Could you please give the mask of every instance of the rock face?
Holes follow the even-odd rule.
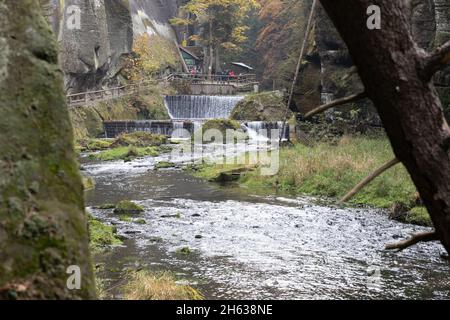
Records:
[[[0,299],[89,299],[95,297],[95,286],[93,278],[88,245],[88,228],[84,209],[83,190],[73,147],[73,135],[66,106],[61,74],[57,61],[57,44],[45,19],[41,14],[36,0],[0,0],[0,108],[3,112],[0,121]],[[80,271],[80,290],[70,290],[67,284],[69,275],[66,271]]]
[[[248,95],[236,105],[231,114],[230,119],[241,121],[283,121],[287,117],[288,120],[293,114],[289,112],[286,116],[286,101],[285,96],[282,92],[278,91],[276,92],[266,92],[255,94],[250,94]]]
[[[295,96],[299,111],[306,112],[318,105],[362,90],[363,88],[359,79],[353,68],[352,60],[344,43],[319,3],[317,10],[314,28],[312,32],[307,59],[309,63],[304,66],[302,79],[298,84]],[[410,0],[408,10],[411,22],[411,30],[419,46],[428,51],[450,39],[450,3],[446,0]],[[450,94],[450,71],[438,73],[435,80],[442,97],[444,107],[448,106]],[[320,76],[315,76],[320,69]]]
[[[65,75],[65,85],[68,92],[73,93],[117,85],[121,78],[120,73],[123,63],[123,58],[132,52],[133,39],[140,34],[158,35],[172,41],[176,40],[176,35],[168,20],[177,14],[177,0],[64,0],[40,0],[42,6],[51,22],[60,44],[60,63]],[[72,28],[78,13],[80,20],[79,28]]]

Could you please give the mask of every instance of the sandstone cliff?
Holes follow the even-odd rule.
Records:
[[[40,0],[42,6],[51,22],[60,44],[60,61],[65,77],[65,85],[68,92],[79,92],[116,85],[121,79],[120,71],[123,65],[123,58],[132,52],[133,38],[143,33],[160,36],[171,41],[176,41],[176,35],[168,21],[177,14],[177,0],[59,0]],[[73,6],[79,7],[81,20],[80,29],[72,29],[67,26],[74,14],[72,10]]]
[[[315,84],[300,82],[297,98],[300,102],[303,95],[308,95],[308,90],[304,90],[304,86],[320,88],[321,100],[315,103],[324,103],[363,89],[355,72],[352,73],[352,61],[345,45],[321,6],[319,5],[317,12],[308,59],[310,63],[305,67],[305,74],[321,70],[321,76]],[[426,50],[430,51],[450,38],[449,34],[450,14],[450,4],[446,1],[412,0],[409,4],[408,12],[411,22],[411,30],[418,45]],[[436,83],[446,90],[450,90],[450,79],[447,73],[442,73],[436,79]],[[303,106],[305,112],[315,106],[298,103]]]

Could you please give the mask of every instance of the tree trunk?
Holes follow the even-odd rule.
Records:
[[[214,66],[215,64],[215,70],[216,74],[220,73],[222,70],[220,56],[221,53],[220,52],[219,46],[217,46],[215,50],[215,61]]]
[[[392,145],[395,154],[408,170],[430,214],[438,236],[447,251],[450,252],[450,129],[444,117],[441,104],[432,82],[429,65],[433,57],[420,49],[413,40],[405,13],[405,0],[392,1],[354,0],[321,0],[322,4],[346,43],[365,87],[367,96],[374,102]],[[367,8],[375,3],[381,8],[382,30],[369,30],[367,26]]]
[[[87,299],[96,297],[88,244],[88,230],[83,198],[83,190],[73,145],[73,135],[64,94],[62,74],[57,64],[57,44],[46,21],[40,14],[38,0],[0,0],[0,7],[0,225],[0,299]],[[79,270],[80,289],[75,278],[69,279],[71,275],[78,275]]]
[[[212,73],[214,58],[213,38],[213,34],[212,30],[213,26],[212,19],[210,19],[209,24],[209,57],[208,76],[209,80],[212,80]]]

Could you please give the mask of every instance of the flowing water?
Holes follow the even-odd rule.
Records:
[[[182,283],[189,283],[200,289],[208,299],[327,299],[391,298],[395,299],[418,298],[450,299],[449,263],[440,257],[443,250],[438,244],[422,244],[400,253],[383,251],[385,244],[426,229],[389,220],[386,214],[377,210],[340,208],[324,204],[309,198],[263,196],[232,187],[221,186],[196,179],[180,170],[155,171],[152,166],[161,159],[147,158],[131,162],[85,163],[84,170],[96,180],[96,188],[87,194],[88,206],[95,206],[130,198],[145,207],[147,211],[138,217],[145,219],[146,225],[120,221],[110,210],[89,209],[93,215],[117,226],[119,233],[127,238],[123,246],[114,249],[100,259],[106,266],[102,275],[109,279],[110,293],[118,294],[117,288],[120,283],[120,271],[125,267],[147,267],[153,270],[172,270]],[[176,254],[177,248],[190,247],[193,253],[186,256]]]
[[[243,98],[242,96],[205,96],[183,95],[177,96],[165,96],[165,102],[166,106],[172,119],[206,119],[221,118],[225,119],[229,117],[233,109]]]

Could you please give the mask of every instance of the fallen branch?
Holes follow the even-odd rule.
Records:
[[[388,162],[376,170],[357,185],[346,195],[339,201],[339,205],[349,200],[368,184],[372,181],[377,177],[400,162],[397,158],[394,159]]]
[[[337,106],[346,104],[360,100],[366,98],[367,96],[365,92],[360,93],[356,94],[340,99],[338,99],[330,103],[326,104],[323,105],[309,112],[305,115],[305,118],[309,118],[317,114]]]
[[[447,41],[444,45],[438,48],[432,53],[426,57],[426,60],[422,72],[422,79],[427,82],[430,81],[435,73],[444,68],[450,63],[450,41]]]
[[[410,238],[400,242],[386,245],[385,249],[388,250],[396,250],[401,251],[416,244],[420,242],[426,242],[437,241],[439,240],[438,236],[436,232],[422,232],[424,233],[419,233],[415,235],[414,235]]]

